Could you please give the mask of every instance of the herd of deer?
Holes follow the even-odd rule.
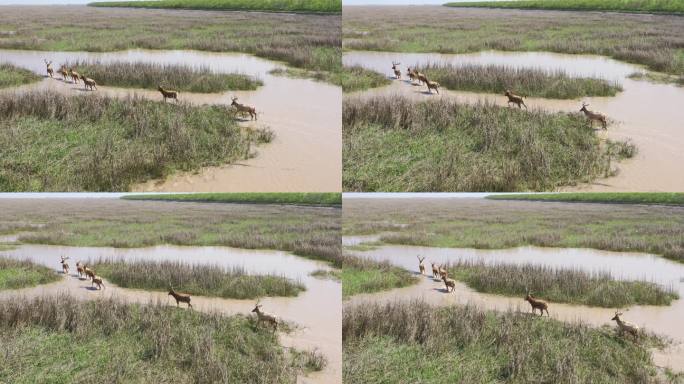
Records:
[[[446,268],[435,263],[431,263],[432,271],[432,278],[435,280],[441,280],[445,283],[446,292],[454,292],[456,283],[455,280],[448,277],[449,274]],[[620,334],[623,335],[627,333],[631,335],[635,338],[638,338],[640,330],[638,326],[629,322],[622,320],[622,312],[616,311],[614,317],[610,320],[616,321]],[[528,291],[524,299],[526,301],[531,305],[532,313],[536,315],[536,310],[540,310],[540,316],[543,316],[544,312],[550,317],[549,310],[548,312],[549,302],[534,297],[531,291]],[[424,263],[425,257],[421,257],[417,254],[419,271],[421,275],[426,275],[426,271]]]
[[[434,89],[438,95],[440,85],[438,82],[430,81],[426,75],[414,69],[407,67],[407,73],[406,73],[412,84],[417,80],[419,85],[424,84],[427,86],[429,94]],[[592,129],[595,121],[596,122],[600,123],[603,129],[607,130],[607,117],[601,113],[589,110],[586,107],[590,105],[582,102],[582,106],[579,112],[584,113],[588,120]],[[511,104],[517,105],[520,110],[524,106],[527,110],[527,106],[524,101],[524,96],[518,95],[507,88],[504,93],[508,100],[507,104],[510,108]],[[396,80],[401,80],[401,72],[398,67],[401,63],[392,61],[392,69]]]
[[[98,89],[96,81],[78,73],[71,68],[67,68],[65,65],[61,65],[58,72],[62,77],[62,81],[66,82],[69,81],[74,84],[78,84],[81,80],[84,85],[84,89],[93,91]],[[251,120],[257,120],[257,115],[255,107],[237,103],[237,97],[233,97],[230,106],[235,107],[236,114],[240,114],[242,115],[249,114]],[[161,94],[165,103],[169,99],[174,100],[178,102],[179,91],[166,89],[159,84],[157,89]],[[44,59],[47,74],[50,78],[54,78],[55,73],[51,61]]]
[[[83,264],[80,261],[76,263],[77,271],[79,279],[83,278],[91,280],[91,286],[96,285],[98,290],[104,289],[103,281],[101,277],[96,275],[94,270],[90,269],[87,265]],[[60,261],[64,275],[68,275],[70,270],[69,265],[67,261],[70,258],[62,256]]]

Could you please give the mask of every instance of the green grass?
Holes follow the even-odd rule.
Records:
[[[39,81],[42,78],[29,70],[14,66],[14,65],[6,63],[0,63],[0,88],[14,87]]]
[[[146,200],[198,202],[233,203],[256,204],[274,204],[297,205],[326,206],[341,206],[342,202],[341,193],[284,193],[211,193],[177,194],[127,195],[122,197],[122,199],[133,200]]]
[[[393,266],[387,262],[383,263],[347,255],[343,261],[343,266],[341,275],[343,298],[347,298],[354,295],[362,293],[371,293],[409,286],[418,283],[418,278],[408,271],[398,267]]]
[[[252,299],[262,297],[291,297],[296,296],[306,288],[300,283],[292,281],[284,277],[272,275],[248,275],[242,268],[225,269],[217,266],[195,265],[179,262],[167,262],[139,261],[132,263],[110,260],[97,260],[92,262],[92,268],[100,275],[117,285],[126,288],[164,291],[168,291],[170,283],[178,291],[198,296],[218,297],[236,299]]]
[[[360,66],[346,66],[340,71],[335,73],[335,78],[330,82],[341,86],[344,93],[359,91],[384,86],[389,84],[392,82],[384,75],[374,71],[366,69]]]
[[[264,85],[262,81],[243,74],[232,74],[216,73],[207,68],[196,69],[188,66],[180,65],[167,65],[139,62],[134,63],[118,62],[102,64],[96,61],[87,61],[81,62],[77,61],[64,63],[66,68],[72,68],[78,73],[96,80],[98,84],[119,87],[156,89],[160,85],[168,90],[202,93],[215,93],[233,90],[256,90],[259,86]]]
[[[417,301],[382,304],[367,303],[344,308],[343,316],[343,373],[346,383],[412,383],[435,384],[468,383],[592,383],[601,384],[618,383],[631,384],[656,382],[657,369],[651,359],[650,346],[662,347],[662,342],[651,336],[642,337],[638,343],[619,337],[613,329],[605,328],[594,329],[585,325],[565,323],[555,320],[513,312],[499,313],[482,311],[473,306],[452,306],[439,308]]]
[[[630,12],[661,13],[665,13],[684,14],[684,3],[678,0],[542,0],[517,0],[513,1],[488,1],[456,2],[444,4],[447,6],[456,7],[477,7],[500,8],[533,9],[558,10],[599,11]]]
[[[263,326],[257,327],[253,318],[240,315],[226,316],[176,308],[167,304],[134,305],[123,303],[115,299],[101,299],[85,302],[69,296],[61,295],[29,299],[21,298],[3,301],[0,313],[0,336],[3,340],[0,358],[0,382],[23,384],[60,384],[90,382],[94,376],[104,383],[210,383],[227,382],[256,384],[277,383],[295,383],[297,375],[313,365],[310,356],[320,359],[320,355],[294,350],[289,354],[279,345],[277,334]]]
[[[457,262],[446,266],[452,278],[465,282],[470,287],[480,292],[523,298],[530,289],[536,297],[554,303],[565,303],[612,308],[622,308],[634,305],[669,305],[680,297],[671,289],[666,289],[654,283],[638,281],[617,281],[609,273],[588,273],[580,270],[564,269],[532,265],[491,265],[479,263]]]
[[[470,65],[456,66],[449,64],[429,64],[417,70],[427,75],[430,80],[439,82],[445,89],[503,94],[507,90],[511,90],[515,93],[527,97],[534,97],[554,99],[574,99],[586,96],[614,96],[623,88],[617,83],[611,83],[605,80],[589,78],[575,78],[568,76],[564,71],[550,72],[538,69],[519,69],[497,65]]]
[[[285,12],[324,13],[337,13],[341,12],[341,0],[156,0],[154,1],[109,1],[88,3],[89,6],[104,7],[123,7],[146,8],[187,9],[218,10],[231,10]]]
[[[487,104],[467,105],[446,99],[416,102],[395,96],[345,100],[343,107],[343,187],[345,191],[423,192],[452,191],[548,191],[563,186],[593,181],[597,178],[615,175],[612,162],[633,156],[637,150],[629,141],[604,141],[590,128],[586,119],[578,114],[552,113],[539,110],[524,111]]]
[[[44,266],[33,263],[29,261],[20,261],[13,259],[5,258],[0,256],[0,290],[25,288],[53,282],[59,280],[60,276],[53,270]]]
[[[499,200],[518,200],[541,201],[568,202],[594,203],[617,204],[635,204],[658,205],[665,205],[684,206],[684,193],[648,192],[643,193],[635,192],[603,193],[595,193],[588,192],[584,193],[567,193],[547,194],[493,195],[487,196],[488,199]]]
[[[35,91],[26,93],[0,95],[0,191],[128,191],[132,185],[152,179],[161,179],[177,171],[194,171],[202,167],[225,164],[255,156],[252,146],[271,141],[273,134],[268,128],[240,128],[229,110],[221,106],[196,106],[152,101],[134,97],[122,99],[94,95],[69,97],[53,91]]]

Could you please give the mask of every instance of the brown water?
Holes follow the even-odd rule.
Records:
[[[575,77],[591,77],[620,82],[625,90],[614,97],[588,97],[576,100],[557,100],[530,98],[525,101],[531,109],[538,108],[553,111],[578,112],[582,101],[588,102],[591,109],[604,113],[613,121],[606,132],[598,132],[600,136],[615,139],[631,139],[640,151],[634,158],[620,163],[617,167],[619,172],[616,176],[597,180],[591,184],[568,188],[563,190],[600,191],[675,191],[684,190],[684,173],[680,171],[684,160],[684,119],[684,88],[675,85],[633,80],[626,77],[634,72],[645,73],[642,67],[599,56],[561,54],[541,52],[485,52],[458,55],[429,53],[428,54],[354,51],[343,54],[344,65],[358,65],[391,76],[391,61],[401,62],[402,75],[407,67],[429,63],[449,63],[454,65],[473,64],[487,65],[492,64],[504,65],[516,68],[534,68],[552,71],[561,70]],[[366,97],[376,95],[401,95],[421,100],[431,97],[450,97],[466,103],[486,101],[506,106],[507,99],[502,95],[440,90],[441,95],[427,95],[425,86],[411,86],[409,81],[394,81],[389,86],[353,94],[348,97]]]
[[[388,245],[372,250],[353,253],[359,256],[381,261],[385,260],[395,265],[417,273],[418,269],[416,255],[424,256],[427,273],[431,274],[430,263],[456,262],[460,260],[502,264],[530,264],[561,268],[569,268],[592,272],[607,271],[619,280],[643,280],[653,282],[675,290],[681,297],[669,306],[633,306],[624,310],[624,318],[651,332],[671,338],[674,342],[673,346],[663,351],[654,351],[653,356],[656,364],[684,372],[684,329],[681,325],[684,313],[684,265],[653,255],[637,253],[612,252],[588,249],[524,247],[500,250],[486,250]],[[354,296],[347,302],[356,304],[371,301],[388,301],[412,299],[422,299],[435,305],[472,304],[484,309],[502,311],[508,310],[530,312],[530,306],[522,299],[478,292],[457,281],[455,293],[445,293],[443,282],[425,276],[417,285],[384,292]],[[616,326],[611,320],[616,309],[552,303],[549,308],[551,317],[562,321],[581,322],[594,326]],[[342,241],[347,244],[360,244],[364,238],[348,237]]]
[[[79,52],[49,52],[10,50],[0,50],[0,62],[8,62],[31,70],[41,75],[46,74],[43,59],[53,60],[56,71],[64,61],[97,60],[106,63],[114,61],[188,65],[194,67],[206,67],[218,73],[235,72],[257,77],[265,83],[255,91],[231,91],[218,94],[197,94],[182,92],[179,100],[195,104],[231,104],[231,96],[237,96],[241,103],[256,106],[259,122],[243,122],[244,126],[269,126],[277,136],[271,143],[258,147],[258,157],[235,164],[205,168],[196,173],[178,173],[165,180],[155,180],[133,187],[134,191],[258,192],[293,191],[302,192],[341,191],[341,88],[322,82],[269,75],[269,70],[283,68],[283,64],[244,54],[203,52],[182,50],[176,51],[137,50],[101,53]],[[161,101],[161,95],[155,90],[147,90],[98,86],[98,93],[118,97],[126,97],[133,94]],[[47,79],[36,84],[20,87],[24,89],[49,88],[75,95],[83,93],[81,87],[55,79]]]
[[[339,282],[313,278],[309,274],[318,269],[330,270],[326,263],[302,258],[282,251],[248,250],[225,247],[195,247],[161,246],[129,249],[35,245],[23,245],[14,250],[0,252],[0,255],[22,260],[28,259],[55,269],[56,273],[61,273],[60,256],[68,256],[71,269],[74,273],[76,261],[96,260],[101,257],[131,261],[138,260],[156,260],[179,261],[194,264],[220,265],[227,268],[240,267],[250,274],[276,274],[301,282],[307,289],[295,298],[269,297],[261,299],[265,311],[276,315],[283,320],[295,323],[301,328],[289,335],[280,334],[280,342],[285,346],[308,350],[318,349],[328,360],[328,365],[323,371],[298,378],[299,383],[341,383],[341,287]],[[165,292],[159,292],[119,288],[105,281],[106,289],[99,291],[90,289],[91,283],[72,274],[56,283],[20,290],[0,292],[0,299],[18,295],[34,296],[55,294],[66,292],[80,299],[88,299],[113,296],[126,301],[144,304],[157,301],[175,305]],[[206,312],[218,312],[226,314],[250,314],[256,300],[239,300],[193,296],[192,300],[194,309]]]

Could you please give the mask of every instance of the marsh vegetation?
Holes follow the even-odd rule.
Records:
[[[8,63],[0,63],[0,88],[14,87],[39,81],[41,78],[33,72],[13,65]]]
[[[452,2],[444,5],[454,7],[475,7],[529,9],[554,10],[604,11],[648,13],[667,13],[684,14],[684,4],[676,0],[543,0],[518,0],[514,1],[478,1]]]
[[[334,82],[341,85],[342,89],[345,93],[365,90],[390,84],[392,82],[384,75],[374,71],[363,68],[362,66],[357,65],[355,66],[345,66],[342,71],[337,74],[338,78],[336,78]]]
[[[580,114],[551,113],[539,110],[520,111],[484,103],[469,105],[446,99],[416,102],[404,97],[390,97],[380,96],[363,99],[346,99],[343,108],[343,188],[347,191],[404,191],[408,192],[427,191],[544,191],[613,175],[616,171],[612,165],[615,161],[633,157],[637,149],[628,141],[601,140]]]
[[[284,192],[280,193],[203,193],[181,194],[139,195],[126,195],[121,198],[131,200],[183,201],[188,202],[205,202],[228,203],[259,204],[283,204],[340,207],[342,202],[342,197],[341,193],[305,193]]]
[[[611,193],[607,192],[599,193],[583,192],[585,193],[565,193],[543,194],[523,194],[493,195],[487,196],[488,199],[499,200],[513,200],[563,202],[594,203],[613,204],[636,204],[684,206],[684,193],[672,192],[621,192]]]
[[[332,13],[341,12],[341,1],[337,0],[160,0],[153,1],[97,1],[89,4],[90,6],[103,7],[123,7],[146,8],[185,9],[216,10],[228,10],[233,11],[237,10],[252,11],[289,12],[320,13]]]
[[[344,298],[363,293],[372,293],[380,291],[409,286],[418,282],[418,278],[410,272],[398,267],[392,265],[388,262],[379,262],[348,255],[344,257],[341,278]]]
[[[17,289],[35,286],[37,285],[50,283],[56,281],[61,278],[56,271],[41,265],[36,264],[30,261],[20,261],[0,256],[0,290],[11,289]],[[3,250],[2,245],[0,245],[0,251]]]

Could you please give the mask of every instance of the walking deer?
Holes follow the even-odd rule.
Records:
[[[409,67],[407,69],[407,75],[411,82],[414,82],[417,77],[417,73]]]
[[[78,84],[79,82],[80,76],[81,75],[72,69],[74,68],[70,68],[69,70],[69,74],[71,78],[73,83]]]
[[[64,276],[69,274],[69,266],[67,261],[65,261],[69,259],[68,257],[61,256],[61,260],[60,262],[62,266]]]
[[[231,106],[234,106],[237,110],[238,113],[242,113],[247,112],[250,116],[250,120],[252,119],[257,120],[257,114],[255,109],[256,108],[238,103],[237,102],[238,97],[233,97],[232,100]]]
[[[416,76],[418,80],[418,83],[419,85],[423,83],[427,84],[428,79],[427,79],[426,75],[420,72],[416,72]]]
[[[95,273],[94,270],[91,269],[84,265],[83,270],[84,268],[84,273],[86,277],[86,279],[90,278],[91,280],[95,277]]]
[[[60,67],[59,72],[62,77],[62,81],[66,82],[69,76],[69,74],[67,68],[63,65],[61,66]]]
[[[49,62],[45,59],[44,58],[44,62],[46,65],[46,71],[50,78],[53,78],[54,76],[54,71],[51,65],[53,61],[49,61]]]
[[[395,63],[393,60],[392,65],[393,63],[392,68],[396,79],[401,79],[401,72],[397,66],[401,64],[399,62]]]
[[[626,332],[632,335],[637,339],[639,335],[639,327],[635,324],[625,321],[620,318],[623,314],[620,312],[616,311],[614,316],[611,320],[616,321],[619,329],[620,334],[622,335]]]
[[[277,330],[278,325],[278,321],[276,317],[275,316],[261,311],[261,309],[262,305],[261,305],[258,300],[252,312],[257,314],[257,326],[262,322],[264,322],[272,324],[274,328],[274,331]]]
[[[419,270],[421,274],[421,275],[425,275],[425,267],[423,263],[423,262],[425,259],[425,257],[421,258],[422,257],[418,256],[417,257],[419,261]]]
[[[91,288],[93,285],[97,285],[97,289],[99,290],[104,289],[104,286],[102,278],[98,276],[94,276],[91,283]]]
[[[78,275],[80,279],[81,278],[85,275],[84,266],[80,261],[76,263]]]
[[[527,107],[525,103],[524,104],[523,96],[517,95],[510,91],[511,90],[506,90],[504,95],[508,98],[508,105],[509,107],[511,103],[515,104],[521,109],[523,105],[527,110]]]
[[[81,80],[83,81],[85,90],[89,90],[87,89],[90,88],[90,90],[94,90],[97,89],[96,82],[96,81],[90,78],[88,78],[83,75],[80,76]]]
[[[437,82],[431,81],[426,78],[425,80],[428,88],[429,93],[432,93],[432,89],[434,89],[439,95],[439,90],[440,84]]]
[[[187,303],[188,307],[192,309],[191,298],[189,294],[179,293],[174,290],[172,286],[171,285],[169,291],[168,295],[171,295],[175,299],[177,303],[177,307],[178,307],[180,302]]]
[[[448,275],[446,274],[442,276],[442,280],[444,281],[446,287],[447,293],[450,292],[454,292],[455,290],[455,285],[456,283],[454,279],[448,278]],[[451,288],[451,290],[448,289]]]
[[[438,278],[439,272],[439,265],[435,264],[436,263],[431,263],[432,268],[432,272],[433,278],[434,279]]]
[[[536,309],[540,309],[540,314],[542,317],[545,310],[547,314],[549,316],[550,316],[548,310],[548,304],[546,301],[534,298],[531,291],[528,291],[527,296],[526,294],[525,300],[529,302],[532,308],[532,309],[533,314],[536,314]]]
[[[444,277],[448,276],[448,272],[446,268],[442,266],[439,266],[438,272],[440,276],[440,278],[444,278]]]
[[[597,121],[601,123],[604,130],[607,130],[607,120],[606,116],[600,113],[591,111],[586,108],[590,104],[582,103],[582,107],[579,112],[583,112],[588,119],[590,123],[590,127],[594,128],[593,127],[593,121]]]
[[[160,85],[158,85],[158,91],[162,94],[164,102],[168,99],[174,99],[177,103],[178,101],[178,92],[176,91],[170,90],[166,90]]]

